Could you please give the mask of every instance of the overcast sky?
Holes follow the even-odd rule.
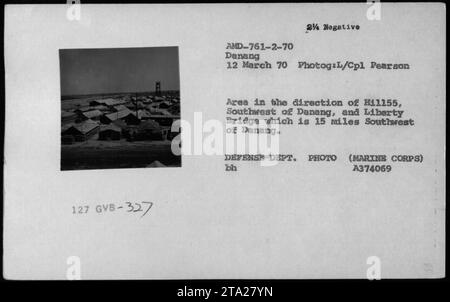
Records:
[[[161,90],[179,90],[179,82],[178,47],[153,47],[149,48],[122,48],[100,49],[60,49],[61,95],[70,95],[124,92],[133,92],[154,91],[156,81],[161,81]]]

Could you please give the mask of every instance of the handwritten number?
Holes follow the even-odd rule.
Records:
[[[140,203],[135,203],[135,204],[137,207],[136,211],[135,209],[134,212],[142,211],[142,207]]]
[[[148,207],[146,211],[142,214],[141,218],[146,215],[149,210],[150,210],[153,205],[153,202],[148,202],[144,201],[141,203],[146,204],[148,204]]]
[[[126,203],[128,206],[129,210],[126,212],[133,212],[134,210],[134,208],[131,202],[126,202]]]

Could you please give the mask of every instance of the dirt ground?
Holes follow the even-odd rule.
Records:
[[[98,169],[131,168],[135,168],[146,167],[155,161],[159,161],[164,165],[170,167],[181,167],[181,156],[174,155],[171,150],[171,141],[145,141],[127,142],[126,140],[114,141],[101,141],[91,138],[90,140],[70,145],[61,145],[61,170]]]

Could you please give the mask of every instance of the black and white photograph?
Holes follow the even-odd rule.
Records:
[[[173,167],[181,167],[181,156],[174,155],[171,150],[171,140],[180,133],[171,130],[173,122],[180,119],[180,105],[178,47],[149,47],[145,48],[66,49],[59,49],[61,89],[61,170]]]

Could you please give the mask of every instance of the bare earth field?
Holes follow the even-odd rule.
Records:
[[[171,152],[171,141],[148,141],[128,142],[123,140],[117,141],[108,141],[88,140],[88,141],[71,145],[61,145],[61,170],[99,169],[122,168],[139,168],[146,167],[155,161],[158,161],[168,167],[181,167],[181,156],[176,156]]]

